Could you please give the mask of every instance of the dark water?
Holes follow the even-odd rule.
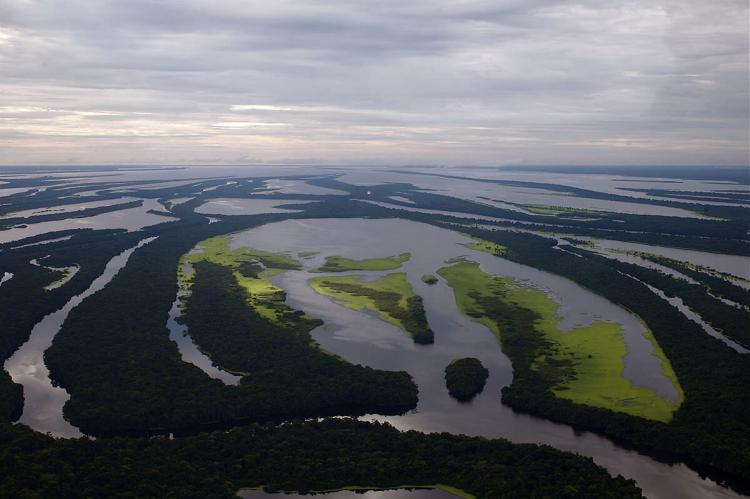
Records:
[[[70,396],[63,388],[53,385],[49,377],[49,371],[44,361],[44,352],[52,345],[52,341],[70,312],[84,300],[103,288],[124,267],[132,252],[155,239],[149,238],[140,241],[136,246],[117,255],[108,262],[103,273],[82,293],[72,298],[60,309],[46,316],[34,326],[28,340],[4,363],[4,368],[15,382],[23,385],[24,405],[23,412],[19,421],[40,432],[59,437],[77,437],[83,435],[77,428],[64,419],[62,409]]]
[[[179,290],[170,310],[167,323],[167,326],[170,332],[170,339],[176,343],[180,354],[183,361],[190,363],[198,367],[211,378],[220,379],[225,385],[237,385],[241,378],[217,367],[207,355],[201,352],[188,334],[186,326],[178,322],[178,318],[182,315],[181,302],[189,295],[189,290],[183,287]],[[190,275],[193,271],[189,264],[184,264],[183,271],[186,275]]]

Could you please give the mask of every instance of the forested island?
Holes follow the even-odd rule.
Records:
[[[445,375],[446,385],[451,396],[461,401],[469,401],[482,391],[490,372],[484,367],[479,359],[473,358],[463,358],[454,360],[445,369]]]
[[[427,323],[421,297],[415,294],[407,281],[404,273],[394,273],[373,281],[362,281],[361,276],[357,275],[338,277],[323,277],[310,280],[310,286],[319,293],[330,296],[350,308],[357,310],[371,309],[377,311],[380,317],[384,320],[398,326],[411,335],[415,343],[422,344],[430,344],[434,342],[434,334]]]
[[[419,410],[421,389],[413,372],[364,365],[320,346],[326,325],[278,284],[287,275],[304,272],[312,294],[350,312],[368,312],[393,326],[416,355],[445,347],[440,333],[460,322],[444,322],[446,309],[428,307],[428,296],[455,307],[468,323],[488,329],[512,367],[512,381],[502,389],[502,403],[518,411],[607,437],[619,445],[664,462],[683,462],[725,486],[749,491],[750,447],[748,421],[750,370],[747,356],[719,341],[650,290],[649,285],[677,297],[729,339],[747,347],[748,299],[740,279],[650,251],[629,254],[683,274],[687,279],[618,259],[596,247],[595,238],[748,255],[743,207],[700,204],[698,199],[626,201],[701,212],[722,220],[614,213],[575,213],[549,205],[516,211],[424,190],[406,183],[357,186],[327,175],[295,179],[345,193],[336,195],[284,194],[286,212],[208,216],[195,211],[211,199],[279,199],[263,192],[265,178],[195,179],[176,185],[103,181],[93,190],[89,184],[59,186],[53,178],[8,180],[8,188],[27,187],[37,192],[8,195],[6,233],[20,222],[15,211],[65,205],[79,192],[86,201],[113,200],[113,205],[78,212],[34,214],[26,223],[60,222],[141,207],[143,200],[159,200],[171,217],[137,230],[63,227],[0,244],[0,275],[13,274],[0,285],[0,354],[7,360],[27,341],[35,325],[90,287],[113,257],[147,239],[108,284],[72,308],[42,357],[52,382],[70,396],[62,409],[65,420],[93,439],[54,439],[16,423],[24,412],[24,390],[4,369],[0,375],[0,495],[9,497],[134,496],[231,497],[243,486],[293,491],[331,490],[349,486],[390,487],[445,484],[477,497],[641,497],[638,485],[598,466],[592,460],[539,445],[514,445],[503,439],[398,431],[389,425],[346,419],[365,415],[403,416]],[[462,257],[420,268],[412,247],[348,258],[334,248],[305,247],[270,251],[261,239],[243,247],[233,244],[232,234],[280,222],[328,219],[405,220],[450,232]],[[488,271],[477,254],[518,264],[569,279],[635,315],[644,325],[644,335],[680,398],[673,402],[622,377],[626,348],[617,324],[603,320],[562,330],[558,304],[543,288]],[[240,378],[238,385],[226,385],[182,358],[165,324],[179,290],[185,291],[181,318],[191,342],[216,365]],[[445,367],[450,358],[436,366],[454,398],[467,401],[481,391],[493,366],[464,357]],[[623,197],[529,182],[509,185],[624,202]],[[112,190],[125,188],[139,202],[115,204]],[[80,269],[65,281],[63,267]],[[480,401],[500,394],[485,392]]]

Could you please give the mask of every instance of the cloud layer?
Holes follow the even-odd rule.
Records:
[[[205,163],[294,162],[434,164],[574,163],[587,164],[748,164],[748,9],[746,0],[582,1],[575,3],[550,0],[281,1],[197,0],[4,0],[0,10],[0,163]]]

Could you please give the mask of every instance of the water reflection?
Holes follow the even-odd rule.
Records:
[[[750,281],[750,257],[735,255],[730,255],[667,247],[602,239],[592,239],[602,250],[613,251],[629,251],[651,253],[690,263],[696,265],[708,267],[716,271],[723,272]],[[582,237],[579,239],[591,239]]]
[[[363,419],[386,421],[403,430],[412,429],[427,432],[447,432],[506,438],[515,442],[545,443],[561,449],[589,456],[612,473],[635,479],[649,498],[674,498],[739,497],[734,493],[700,477],[684,465],[669,466],[634,452],[621,449],[608,440],[589,433],[576,433],[569,427],[531,416],[516,413],[501,403],[500,389],[511,382],[513,374],[509,360],[500,350],[494,336],[484,327],[468,320],[456,308],[452,291],[442,280],[432,287],[422,283],[420,277],[442,266],[446,257],[464,254],[479,262],[485,271],[529,280],[551,291],[562,304],[560,312],[567,326],[586,324],[603,318],[623,323],[628,341],[630,376],[646,385],[654,384],[666,393],[672,385],[656,370],[661,366],[650,353],[650,347],[640,333],[640,322],[627,312],[565,279],[484,254],[470,251],[459,244],[467,240],[458,234],[417,223],[399,220],[357,220],[329,219],[287,221],[264,226],[235,235],[230,247],[251,246],[274,252],[321,251],[303,262],[306,270],[285,272],[273,281],[288,292],[288,304],[326,322],[312,334],[322,347],[354,362],[382,369],[409,371],[420,389],[417,411],[401,416],[387,417],[373,415]],[[307,272],[322,263],[326,255],[340,255],[350,258],[374,257],[395,254],[411,250],[413,257],[403,267],[412,286],[423,298],[428,319],[435,333],[435,344],[430,346],[415,345],[400,329],[381,321],[371,314],[363,314],[347,309],[316,293],[306,284],[309,277],[321,275]],[[484,392],[468,404],[459,404],[448,395],[443,379],[443,369],[452,359],[465,356],[478,357],[491,372]],[[354,272],[371,276],[384,274],[376,272]]]
[[[79,429],[68,422],[63,416],[63,406],[70,397],[64,389],[53,385],[49,375],[49,371],[44,361],[44,353],[52,344],[53,340],[70,312],[84,300],[103,288],[125,266],[132,252],[157,238],[151,237],[140,241],[136,246],[121,253],[110,260],[101,275],[94,280],[84,292],[71,298],[64,307],[44,317],[32,330],[29,339],[4,363],[4,368],[10,375],[14,382],[23,385],[24,404],[22,416],[19,421],[40,432],[59,437],[77,437],[82,435]]]
[[[79,218],[74,218],[36,223],[28,225],[21,225],[5,230],[0,231],[0,243],[4,243],[56,231],[91,228],[92,229],[125,229],[131,231],[139,230],[145,227],[173,220],[174,218],[148,213],[149,210],[163,211],[163,207],[154,199],[146,199],[140,207],[119,210],[89,217]]]
[[[288,493],[270,493],[252,489],[243,489],[238,492],[238,496],[244,499],[345,499],[455,499],[457,496],[441,489],[406,489],[384,490],[354,491],[341,491],[321,493],[312,495],[308,494]]]
[[[187,332],[187,327],[178,321],[182,313],[182,305],[189,295],[189,290],[185,287],[180,287],[170,310],[167,323],[167,326],[170,332],[170,340],[176,343],[182,359],[184,361],[194,365],[199,368],[211,378],[218,379],[227,385],[237,385],[241,378],[217,367],[207,355],[200,351]],[[192,274],[193,270],[191,265],[185,264],[182,270],[187,277]]]
[[[701,214],[673,207],[581,197],[562,192],[552,191],[541,188],[535,188],[495,184],[468,179],[446,178],[434,176],[438,172],[434,169],[421,170],[429,176],[404,172],[349,170],[338,179],[344,182],[361,186],[400,182],[409,183],[421,189],[466,200],[489,204],[508,209],[519,210],[511,204],[562,206],[573,209],[645,215],[654,215],[699,218],[706,218]],[[601,192],[606,192],[601,185],[591,186],[586,183],[587,175],[567,175],[553,180],[547,175],[542,179],[537,175],[520,175],[515,172],[504,172],[490,176],[494,179],[551,183],[559,185],[584,188]],[[461,176],[465,174],[453,171],[439,173]],[[616,194],[632,197],[634,193],[621,191]],[[572,179],[580,179],[583,183],[577,185]],[[608,176],[611,180],[615,176]]]

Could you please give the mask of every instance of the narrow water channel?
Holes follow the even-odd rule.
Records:
[[[53,340],[70,312],[84,300],[103,288],[125,266],[132,252],[157,238],[151,237],[142,240],[134,247],[126,250],[111,259],[100,276],[96,278],[84,292],[71,298],[62,308],[44,317],[32,330],[29,339],[4,363],[4,368],[10,375],[14,382],[23,385],[24,405],[20,422],[27,425],[37,431],[50,434],[56,437],[78,437],[82,435],[79,429],[68,422],[63,416],[63,406],[70,397],[66,390],[51,383],[49,371],[44,361],[44,353],[52,344]]]
[[[170,339],[177,344],[178,350],[183,361],[194,365],[199,368],[211,378],[218,379],[227,385],[237,385],[242,378],[217,367],[207,355],[201,352],[188,334],[186,326],[178,321],[182,313],[181,303],[189,296],[189,290],[181,287],[178,291],[169,313],[167,324],[170,334]],[[193,270],[191,265],[185,264],[182,269],[185,275],[191,275]]]
[[[720,341],[735,351],[741,354],[749,354],[750,350],[732,340],[718,331],[705,321],[703,320],[701,316],[685,305],[682,299],[678,297],[669,297],[661,290],[640,280],[638,281],[649,288],[652,292],[669,303],[676,308],[689,319],[699,325],[708,335],[713,337]],[[662,271],[678,278],[693,280],[667,267],[662,266],[641,258],[615,251],[609,250],[601,250],[596,253],[609,258],[616,260]]]

